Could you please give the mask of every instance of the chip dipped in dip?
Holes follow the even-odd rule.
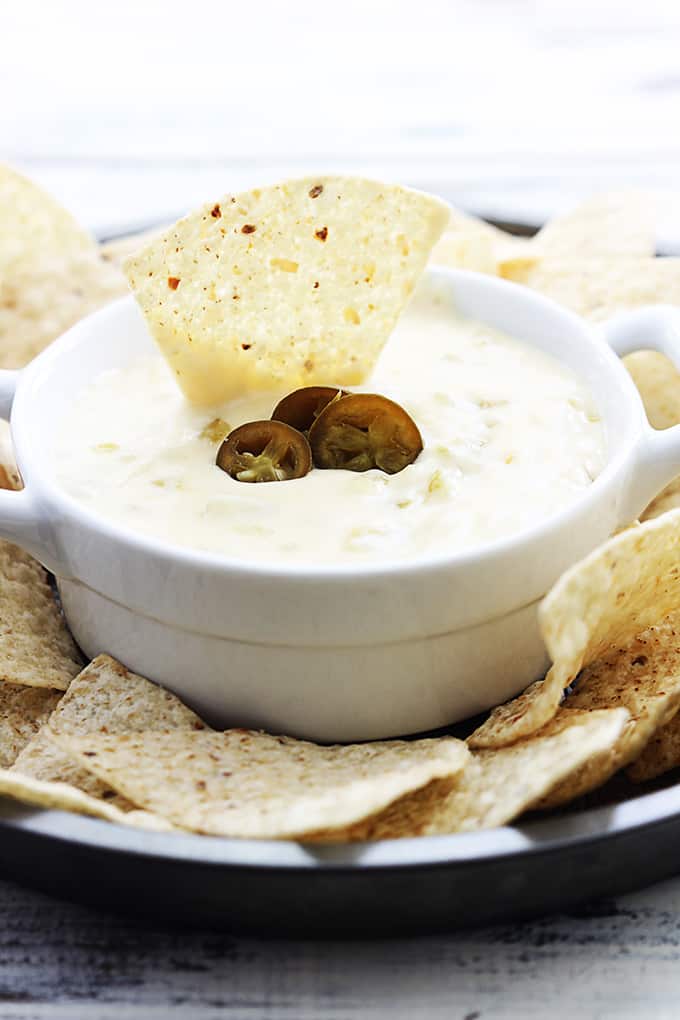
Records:
[[[376,393],[397,402],[411,417],[422,435],[423,448],[414,461],[393,475],[376,469],[360,472],[314,468],[302,477],[271,484],[243,484],[216,466],[216,453],[227,432],[247,422],[269,418],[287,390],[251,391],[210,408],[187,403],[161,354],[141,357],[122,369],[106,372],[79,394],[57,433],[54,452],[58,479],[68,493],[103,516],[164,541],[247,562],[313,564],[381,563],[456,553],[516,534],[563,508],[593,481],[605,462],[604,430],[588,389],[566,366],[531,346],[461,315],[442,291],[425,279],[395,328],[369,378],[350,391]]]

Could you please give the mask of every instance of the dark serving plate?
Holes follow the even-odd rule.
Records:
[[[145,832],[58,811],[35,810],[0,798],[0,868],[6,876],[60,898],[184,926],[212,928],[270,936],[359,937],[440,931],[532,916],[571,907],[597,897],[619,894],[680,872],[680,784],[618,803],[478,833],[320,847],[289,842],[234,840],[184,834]]]

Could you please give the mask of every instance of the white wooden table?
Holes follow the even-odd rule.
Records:
[[[0,882],[0,1019],[7,1020],[167,1020],[174,1018],[246,1020],[384,1020],[542,1020],[552,1017],[586,1020],[675,1020],[680,1014],[680,882],[673,882],[568,916],[456,935],[369,942],[299,942],[244,939],[206,932],[190,933],[160,929],[64,905]]]
[[[675,0],[649,0],[634,6],[615,0],[372,0],[211,2],[207,0],[118,0],[114,3],[10,1],[0,4],[0,154],[36,176],[102,236],[171,217],[197,201],[242,184],[323,168],[370,172],[439,191],[465,207],[500,219],[537,222],[583,195],[614,186],[651,186],[671,193],[660,235],[680,251],[680,62],[680,4]],[[156,929],[72,907],[0,882],[0,1018],[147,1020],[176,1017],[317,1020],[539,1018],[677,1018],[680,1014],[680,880],[571,916],[477,932],[388,942],[328,943],[269,942]]]

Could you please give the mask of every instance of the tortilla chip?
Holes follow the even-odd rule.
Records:
[[[501,267],[506,264],[524,264],[528,257],[532,264],[535,260],[535,253],[528,238],[514,236],[480,219],[468,215],[456,209],[452,209],[448,226],[442,236],[433,249],[430,260],[432,264],[477,271],[493,275],[501,275]]]
[[[606,260],[608,265],[613,260],[644,258],[646,263],[655,252],[656,220],[657,216],[655,198],[647,193],[630,191],[594,196],[566,214],[553,218],[532,238],[519,249],[509,250],[499,258],[498,273],[504,278],[529,285],[541,291],[546,285],[542,271],[544,263],[553,268],[545,274],[554,287],[552,278],[566,261],[575,273],[586,261]],[[569,282],[561,283],[571,300],[578,300],[578,294],[571,295]],[[586,282],[580,275],[572,286],[576,290]],[[563,300],[566,307],[574,307],[568,300]]]
[[[318,382],[346,385],[361,382],[375,362],[447,222],[450,209],[440,200],[409,189],[351,177],[314,177],[224,197],[193,212],[123,265],[148,325],[188,398],[195,403],[216,404],[234,393],[254,388],[303,385]]]
[[[496,251],[499,245],[512,241],[511,237],[485,221],[468,215],[456,209],[451,209],[448,226],[432,250],[430,263],[456,268],[462,268],[495,274],[497,267]]]
[[[50,719],[50,728],[53,732],[80,735],[95,733],[118,734],[136,732],[180,730],[201,730],[206,727],[200,717],[185,705],[170,691],[132,672],[109,655],[101,654],[74,678]]]
[[[668,486],[650,503],[641,516],[642,521],[648,521],[656,518],[673,510],[680,508],[680,476]]]
[[[640,351],[626,357],[624,361],[642,396],[650,424],[657,429],[665,429],[680,423],[680,372],[667,357],[659,353],[650,351]],[[641,515],[641,520],[650,520],[680,506],[680,477],[678,477],[654,499]]]
[[[45,782],[15,771],[0,769],[0,795],[7,796],[25,804],[46,809],[53,809],[69,811],[127,825],[158,831],[172,831],[176,828],[164,819],[145,811],[138,810],[122,811],[114,804],[91,796],[76,787],[60,782]]]
[[[0,488],[8,490],[20,490],[23,486],[15,458],[9,423],[0,419]]]
[[[158,238],[165,232],[172,228],[170,224],[119,237],[102,243],[99,249],[101,257],[104,261],[118,268],[122,272],[124,263],[127,258],[137,253],[148,244]]]
[[[599,256],[610,257],[649,257],[655,255],[657,209],[654,195],[637,191],[620,191],[593,196],[569,212],[551,219],[534,237],[535,247],[545,256],[591,258]]]
[[[605,258],[545,257],[532,266],[525,264],[511,271],[503,270],[506,277],[540,292],[567,308],[594,322],[605,320],[622,311],[653,303],[680,304],[680,257],[651,259],[633,258]]]
[[[30,270],[36,256],[44,249],[52,253],[62,253],[67,257],[96,249],[96,243],[89,233],[77,223],[74,217],[51,196],[36,184],[7,165],[0,163],[0,222],[2,226],[2,243],[0,247],[0,264],[2,276],[13,269]]]
[[[567,802],[600,786],[620,769],[636,759],[656,733],[672,719],[680,707],[680,615],[676,615],[637,636],[624,650],[614,652],[585,670],[578,682],[575,692],[568,698],[565,712],[574,709],[588,710],[623,707],[630,713],[630,718],[618,741],[606,751],[591,757],[581,768],[553,790],[541,803],[541,807],[553,807]]]
[[[340,832],[320,832],[307,837],[310,841],[331,842],[401,838],[462,832],[495,827],[509,823],[532,806],[555,785],[593,756],[604,752],[617,741],[629,717],[624,709],[597,712],[559,711],[556,717],[531,738],[502,749],[475,752],[459,779],[435,781],[422,790],[404,797],[374,817]]]
[[[26,746],[35,736],[59,701],[60,694],[55,691],[6,683],[1,683],[0,688],[0,768],[8,768]]]
[[[75,322],[108,301],[126,292],[125,280],[119,270],[101,260],[96,243],[56,201],[31,182],[7,166],[0,165],[0,368],[20,368]]]
[[[626,357],[624,362],[642,397],[649,421],[653,428],[662,430],[680,423],[680,372],[666,356],[658,352],[641,350]]]
[[[295,838],[318,829],[349,825],[377,812],[402,795],[423,786],[435,778],[459,773],[470,756],[464,743],[452,738],[378,742],[359,745],[321,747],[308,742],[246,730],[232,730],[224,732],[75,736],[55,735],[55,741],[83,765],[132,801],[186,829],[209,834],[250,838]]]
[[[488,749],[501,748],[533,734],[549,723],[558,710],[563,695],[564,685],[560,676],[551,670],[543,680],[534,681],[521,695],[511,701],[495,707],[483,724],[474,731],[468,739],[469,747],[477,749]]]
[[[481,272],[492,275],[496,274],[497,264],[494,241],[486,235],[474,233],[468,234],[447,230],[442,236],[433,249],[430,261],[432,264],[454,268],[458,268]]]
[[[597,660],[613,648],[621,647],[640,633],[680,608],[680,512],[647,524],[630,527],[607,542],[563,575],[543,602],[539,611],[543,636],[554,664],[560,667],[565,680],[570,683],[584,666]]]
[[[680,766],[680,713],[676,713],[668,722],[656,731],[637,758],[628,766],[626,773],[630,780],[638,783],[648,781]]]
[[[486,722],[472,734],[469,740],[470,747],[485,748],[505,746],[534,732],[555,715],[564,691],[583,668],[608,654],[613,649],[624,647],[638,634],[662,620],[680,606],[680,510],[656,520],[630,528],[611,539],[565,573],[542,602],[539,613],[543,636],[553,664],[545,680],[536,682],[516,699],[493,710]]]
[[[123,811],[132,811],[135,806],[81,766],[50,739],[50,732],[85,736],[98,733],[117,734],[148,731],[195,730],[205,728],[202,720],[169,691],[130,671],[107,655],[100,655],[75,678],[49,719],[49,728],[43,728],[20,753],[11,770],[43,782],[65,783],[96,799],[102,799]]]
[[[82,667],[82,661],[48,583],[45,570],[29,555],[15,546],[0,541],[0,680],[12,683],[63,690]]]

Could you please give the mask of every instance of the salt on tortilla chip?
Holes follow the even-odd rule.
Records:
[[[360,383],[376,360],[448,220],[449,207],[438,199],[409,189],[358,178],[324,176],[292,181],[218,199],[187,216],[123,265],[149,327],[188,398],[195,403],[214,404],[247,389],[286,385],[291,388],[316,382],[343,384]]]
[[[553,807],[567,802],[600,786],[620,769],[636,759],[656,733],[674,717],[680,707],[680,613],[641,633],[625,649],[613,652],[586,669],[580,678],[575,691],[567,699],[565,712],[575,709],[588,710],[623,707],[628,710],[630,717],[618,741],[606,751],[593,756],[542,800],[541,807]]]
[[[17,547],[5,542],[0,542],[0,680],[12,683],[63,690],[82,667],[82,661],[47,581],[46,572],[38,562]]]
[[[505,277],[538,291],[565,307],[594,322],[603,321],[622,311],[653,303],[680,304],[680,257],[656,258],[587,258],[549,256],[542,258],[533,265],[525,264],[511,271],[504,270]]]
[[[0,768],[7,768],[12,765],[20,753],[36,735],[59,701],[60,695],[57,691],[7,683],[0,683]]]
[[[310,841],[331,842],[401,838],[471,831],[508,824],[533,805],[554,786],[594,755],[602,754],[617,741],[629,717],[624,708],[606,711],[587,712],[560,710],[554,719],[532,737],[506,748],[475,752],[459,778],[433,782],[422,790],[402,798],[380,813],[362,823],[340,832],[319,832],[307,837]]]
[[[56,734],[54,740],[83,765],[133,802],[189,830],[216,835],[251,838],[297,838],[312,830],[349,825],[377,812],[402,795],[423,786],[435,778],[458,774],[470,756],[464,743],[451,738],[377,742],[358,745],[323,747],[304,741],[245,730],[218,732],[79,736]]]
[[[638,634],[662,620],[680,606],[680,510],[653,521],[630,528],[611,539],[565,573],[542,602],[539,612],[542,633],[553,664],[545,680],[536,682],[516,699],[493,710],[487,721],[471,735],[470,747],[487,748],[504,746],[533,733],[553,717],[561,701],[564,689],[570,685],[582,669],[617,648],[624,647]]]
[[[613,257],[649,257],[655,255],[657,208],[654,196],[646,192],[629,190],[595,195],[565,214],[554,217],[534,237],[535,248],[544,256],[590,258],[598,256]]]
[[[119,269],[107,263],[100,257],[97,244],[58,203],[35,184],[6,165],[0,165],[0,368],[21,368],[54,339],[85,315],[126,291],[125,280]]]
[[[12,771],[42,782],[67,784],[84,794],[127,812],[134,810],[135,806],[81,766],[50,739],[50,732],[85,736],[100,733],[115,734],[147,731],[196,730],[204,728],[202,720],[172,693],[127,669],[108,655],[99,655],[74,679],[49,719],[49,727],[44,726],[24,748],[13,763]]]

